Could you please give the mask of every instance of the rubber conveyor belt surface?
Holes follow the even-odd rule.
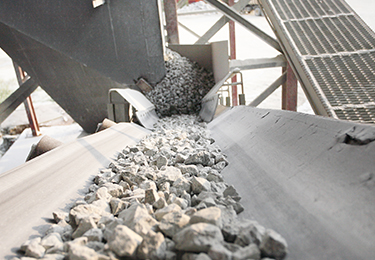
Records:
[[[212,135],[224,153],[228,156],[229,164],[222,173],[225,181],[234,186],[242,197],[241,202],[244,206],[243,217],[257,220],[261,224],[278,232],[286,239],[289,247],[288,259],[373,259],[375,252],[374,242],[375,238],[375,203],[375,178],[374,174],[375,164],[375,126],[366,125],[286,111],[276,111],[246,107],[236,107],[224,113],[209,124]]]
[[[48,220],[52,219],[52,212],[67,209],[77,199],[82,198],[87,187],[91,184],[91,180],[102,168],[106,168],[111,160],[120,151],[128,145],[133,145],[150,132],[136,124],[126,124],[122,123],[103,131],[61,146],[28,162],[17,168],[0,175],[0,259],[11,259],[17,249],[27,240],[31,237],[42,236],[48,227]]]
[[[347,4],[344,0],[330,0],[326,1],[314,0],[260,0],[273,26],[288,61],[293,68],[313,108],[317,114],[348,120],[375,123],[375,34]]]

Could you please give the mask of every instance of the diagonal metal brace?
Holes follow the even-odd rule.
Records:
[[[255,34],[264,41],[271,46],[277,50],[282,53],[283,52],[280,46],[278,41],[264,32],[244,18],[234,9],[223,3],[217,0],[205,0],[205,1],[213,6],[220,11],[226,16],[232,20],[233,20],[241,24],[246,28]]]
[[[216,33],[230,21],[230,19],[224,15],[201,37],[194,43],[197,44],[204,44],[208,42]],[[233,6],[234,10],[239,11],[243,9],[249,2],[248,0],[240,0],[234,5]]]
[[[0,123],[1,123],[32,93],[38,86],[37,82],[32,78],[30,78],[27,80],[15,91],[5,100],[0,104]]]

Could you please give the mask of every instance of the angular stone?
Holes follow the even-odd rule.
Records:
[[[95,206],[102,210],[102,216],[105,215],[110,215],[111,213],[111,209],[109,203],[110,202],[102,199],[98,200],[97,200],[91,203],[93,204],[90,205]],[[95,220],[97,219],[95,218],[94,218]]]
[[[231,185],[229,186],[224,190],[223,195],[225,197],[229,196],[235,200],[235,201],[239,201],[241,198],[235,188]]]
[[[209,223],[218,226],[221,230],[222,226],[222,218],[221,209],[217,207],[211,207],[197,211],[194,215],[192,215],[190,220],[190,224],[201,223]]]
[[[111,183],[107,183],[103,185],[103,187],[107,188],[108,193],[113,197],[119,197],[123,194],[124,190],[123,187],[117,184]]]
[[[102,187],[98,189],[95,194],[95,199],[93,200],[101,200],[101,199],[109,202],[112,196],[108,193],[108,189],[106,187]]]
[[[65,212],[53,212],[52,215],[53,213],[53,217],[56,223],[58,223],[62,220],[66,220],[66,221],[68,220],[68,216],[69,214]]]
[[[123,225],[118,225],[115,229],[113,233],[108,242],[109,249],[116,253],[119,257],[134,257],[138,246],[142,241],[142,237],[127,227]]]
[[[145,181],[140,184],[140,188],[144,190],[152,189],[157,190],[157,187],[154,181],[148,180]]]
[[[123,220],[121,219],[116,218],[114,219],[108,223],[105,224],[105,228],[103,234],[104,239],[108,241],[110,240],[114,232],[116,227],[119,225],[123,225]]]
[[[175,163],[184,163],[187,158],[188,157],[180,153],[179,152],[176,156],[175,161]]]
[[[180,207],[176,204],[171,204],[161,209],[158,209],[155,213],[155,218],[159,221],[161,220],[163,216],[169,213],[174,212],[181,212],[181,207]]]
[[[267,230],[261,242],[259,247],[261,251],[262,255],[273,258],[278,259],[276,260],[284,259],[287,254],[287,244],[284,238],[279,234],[273,230]]]
[[[133,204],[128,208],[119,213],[118,218],[122,219],[124,221],[124,225],[129,226],[134,226],[138,218],[141,218],[145,216],[149,215],[148,212],[147,208],[142,204]]]
[[[262,241],[262,240],[266,233],[266,229],[258,223],[259,222],[249,220],[245,220],[245,221],[238,222],[233,226],[237,226],[237,228],[238,232],[237,237],[234,243],[239,245],[242,246],[247,246],[253,243],[254,243],[259,246]]]
[[[164,237],[160,232],[156,233],[152,231],[150,231],[145,237],[142,242],[139,246],[137,250],[137,258],[140,259],[150,259],[161,260],[165,259],[166,255],[166,243]]]
[[[41,240],[41,245],[47,250],[51,248],[60,248],[63,246],[63,242],[60,234],[58,233],[50,233]]]
[[[87,231],[83,234],[83,237],[87,237],[88,241],[94,241],[101,242],[103,238],[103,233],[101,229],[97,228],[93,228]]]
[[[211,191],[211,186],[210,182],[205,179],[200,177],[196,177],[194,176],[191,181],[192,183],[191,188],[192,186],[192,192],[196,194],[198,194],[202,192],[203,191]]]
[[[232,252],[225,248],[223,245],[219,244],[215,244],[209,249],[208,254],[208,256],[212,259],[228,260],[232,260]]]
[[[159,177],[159,181],[160,183],[167,182],[171,183],[171,184],[179,178],[182,177],[182,173],[181,172],[178,168],[172,166],[168,166],[163,170],[159,171],[157,175]]]
[[[220,173],[227,165],[227,163],[222,161],[220,162],[219,162],[212,166],[212,168],[219,171]]]
[[[210,153],[209,153],[205,151],[200,151],[200,152],[192,154],[189,155],[187,159],[186,159],[184,163],[188,165],[189,164],[200,164],[204,166],[208,166],[210,163]]]
[[[94,219],[95,219],[99,220],[104,213],[102,209],[90,204],[86,204],[84,205],[79,205],[70,210],[69,216],[70,222],[69,222],[72,226],[73,228],[77,226],[81,219],[90,216]]]
[[[79,237],[80,237],[87,231],[93,228],[97,228],[97,226],[93,218],[89,216],[80,220],[79,224],[75,231],[73,232],[72,237],[73,239]]]
[[[189,223],[190,217],[183,213],[179,211],[175,211],[164,215],[160,221],[159,228],[165,235],[172,238],[173,236],[174,235],[180,231]]]
[[[85,245],[88,247],[92,249],[97,252],[100,251],[101,251],[105,248],[105,244],[102,242],[94,241],[90,241]],[[101,256],[99,256],[99,259],[101,260]]]
[[[109,203],[111,209],[111,213],[114,215],[116,215],[120,212],[127,208],[127,207],[129,204],[129,203],[118,198],[116,198],[112,197]]]
[[[33,257],[36,258],[40,258],[44,255],[46,250],[41,244],[41,238],[39,237],[26,241],[22,246],[21,244],[21,250],[25,252],[25,256]]]
[[[168,159],[164,156],[160,156],[156,159],[155,164],[156,165],[158,169],[160,169],[164,166],[167,166],[168,164]]]
[[[96,252],[92,249],[85,246],[75,245],[71,245],[69,249],[69,260],[98,260],[98,256]]]
[[[157,222],[153,217],[149,215],[145,215],[145,216],[138,218],[130,225],[128,227],[130,228],[138,234],[142,236],[143,237],[145,237],[149,231],[155,229],[155,228],[158,224],[158,220]]]
[[[190,176],[197,176],[199,172],[199,171],[196,165],[180,165],[177,167],[181,170],[182,174],[188,174]]]
[[[173,183],[172,188],[175,188],[176,194],[176,196],[180,196],[185,193],[183,192],[190,193],[191,191],[191,185],[190,181],[189,181],[185,178],[184,177],[180,177]]]
[[[199,223],[186,227],[182,230],[173,236],[173,240],[176,244],[176,249],[191,252],[208,252],[209,248],[213,245],[217,244],[223,241],[223,237],[220,229],[216,226],[211,224],[203,223]]]
[[[185,209],[189,206],[189,202],[186,199],[180,198],[177,197],[173,202],[173,203],[178,205],[178,207],[179,205],[181,209]]]
[[[233,253],[233,260],[252,259],[257,260],[261,259],[261,253],[258,247],[254,244],[250,244],[250,245],[245,247],[241,247],[240,249]]]
[[[159,198],[153,205],[154,208],[159,209],[163,208],[168,205],[165,199],[166,198],[160,197]]]
[[[159,196],[155,189],[149,189],[145,191],[145,198],[144,203],[149,203],[147,204],[153,205],[159,198]]]

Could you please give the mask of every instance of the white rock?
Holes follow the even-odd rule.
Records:
[[[79,224],[75,231],[73,232],[72,237],[73,238],[81,237],[85,232],[93,228],[97,228],[97,226],[93,218],[89,216],[80,220]]]
[[[109,183],[107,183],[102,186],[106,188],[107,188],[107,192],[113,197],[119,197],[123,194],[124,190],[122,186],[117,184]]]
[[[191,191],[191,185],[190,181],[189,181],[185,178],[184,177],[180,177],[173,183],[172,188],[175,188],[176,192],[176,196],[180,196],[185,193],[183,192],[190,193]]]
[[[166,198],[160,197],[153,205],[154,208],[159,209],[163,208],[168,205],[165,199]]]
[[[209,223],[218,226],[221,230],[222,226],[222,218],[221,209],[217,207],[211,207],[197,211],[194,215],[192,215],[190,220],[190,224],[201,223]]]
[[[191,252],[208,252],[209,248],[213,245],[217,244],[223,241],[223,237],[220,229],[216,226],[211,224],[203,223],[197,223],[199,224],[194,224],[185,228],[173,236],[173,240],[176,244],[176,249]]]
[[[21,247],[21,251],[22,249],[25,253],[25,256],[33,257],[38,258],[42,258],[45,253],[46,249],[41,245],[41,238],[39,237],[26,241]]]
[[[119,257],[134,257],[138,246],[142,241],[142,237],[127,227],[123,225],[118,225],[115,229],[109,241],[108,242],[109,249],[116,253]]]
[[[59,233],[50,233],[41,240],[41,245],[47,250],[54,247],[57,248],[61,248],[63,243],[61,236]]]
[[[160,260],[165,259],[166,255],[166,245],[164,237],[160,232],[156,233],[152,231],[150,231],[145,237],[142,242],[139,246],[137,250],[137,258],[142,259],[151,259]]]
[[[101,242],[103,238],[103,233],[101,229],[97,228],[92,228],[84,233],[83,236],[88,238],[88,241],[94,241]]]
[[[182,175],[181,171],[177,168],[172,166],[168,166],[164,168],[166,169],[164,170],[162,170],[157,173],[158,179],[159,177],[159,182],[163,183],[164,182],[168,182],[172,183],[182,176]]]
[[[158,209],[155,213],[155,218],[159,221],[161,220],[163,216],[169,213],[174,212],[181,212],[181,207],[180,207],[176,204],[171,204],[161,209]]]
[[[89,248],[85,246],[73,245],[71,245],[69,251],[69,260],[96,260],[98,259],[98,255],[97,254],[94,250]]]
[[[189,202],[185,199],[181,198],[176,198],[173,202],[173,203],[178,205],[178,207],[179,205],[181,209],[185,209],[189,206]]]
[[[172,238],[173,236],[174,235],[180,231],[189,223],[190,217],[183,213],[179,211],[175,211],[164,215],[160,221],[159,228],[165,235]]]
[[[194,176],[191,181],[192,181],[192,192],[196,194],[198,194],[202,192],[203,191],[211,191],[211,186],[210,182],[205,179],[200,177],[196,177]]]

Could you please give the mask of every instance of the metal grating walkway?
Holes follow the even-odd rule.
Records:
[[[375,123],[375,34],[347,4],[342,0],[261,0],[263,7],[273,26],[284,50],[285,55],[295,71],[316,113],[346,120]]]

